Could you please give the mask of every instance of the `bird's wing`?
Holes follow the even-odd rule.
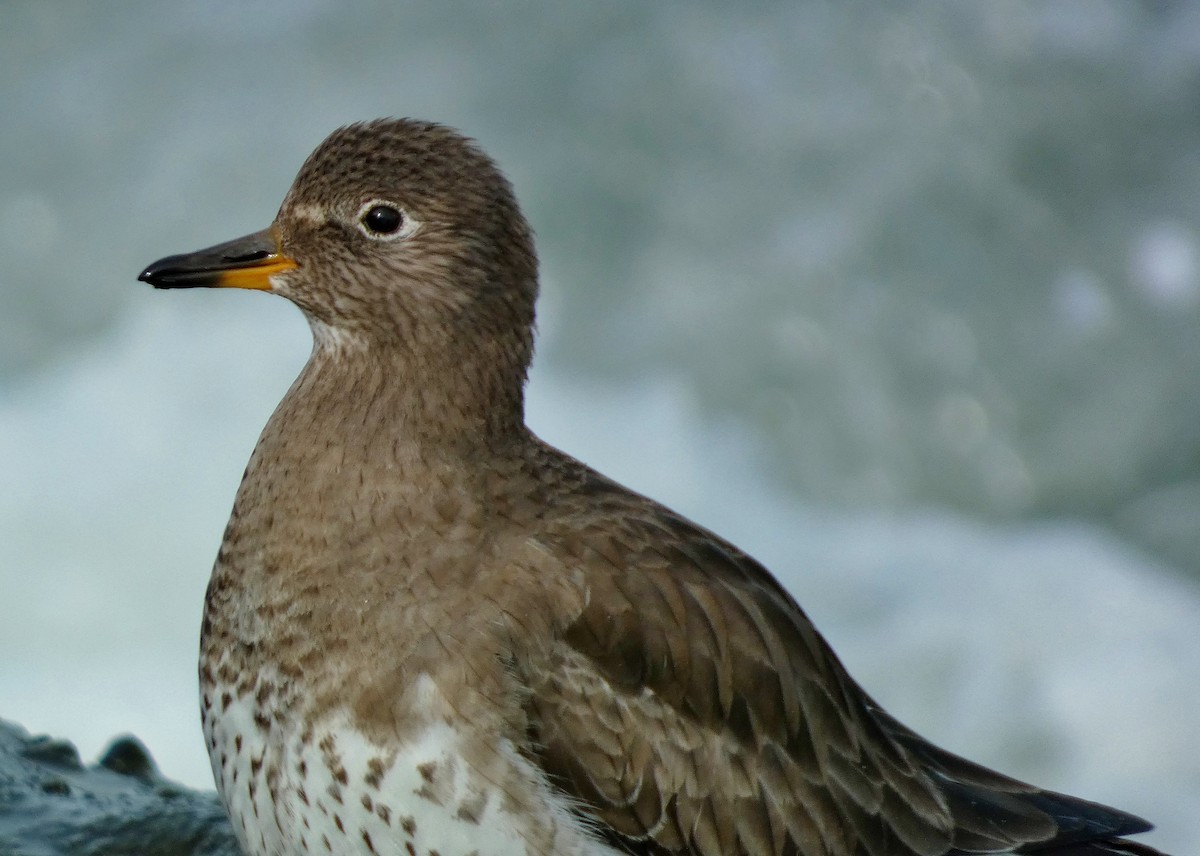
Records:
[[[721,539],[663,508],[614,486],[607,502],[590,502],[605,518],[540,535],[555,555],[569,555],[586,581],[586,603],[544,653],[517,667],[530,692],[528,706],[538,762],[611,843],[631,853],[712,856],[781,856],[985,853],[1119,836],[1146,829],[1145,823],[1104,807],[1037,790],[935,748],[882,712],[849,676],[798,606],[762,566]],[[605,493],[605,480],[596,477],[587,492]]]

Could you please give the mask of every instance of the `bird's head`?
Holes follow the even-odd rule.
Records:
[[[307,158],[271,226],[260,232],[196,252],[167,257],[149,266],[138,278],[160,288],[212,286],[268,290],[288,298],[306,313],[320,345],[420,349],[429,357],[442,350],[448,356],[469,345],[505,351],[487,357],[517,363],[522,376],[531,356],[537,265],[530,231],[508,183],[491,159],[466,137],[438,124],[401,119],[355,124],[336,130]]]

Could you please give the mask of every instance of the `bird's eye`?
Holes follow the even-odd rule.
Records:
[[[361,215],[360,220],[364,227],[370,232],[380,236],[392,235],[400,229],[404,222],[404,217],[398,209],[388,204],[377,203],[372,205]]]
[[[407,238],[417,233],[420,227],[420,222],[412,217],[400,206],[386,199],[376,198],[364,202],[358,209],[356,226],[365,236],[376,241],[394,241]]]

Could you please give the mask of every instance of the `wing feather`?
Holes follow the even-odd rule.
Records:
[[[546,555],[570,557],[560,571],[585,581],[580,609],[564,619],[558,636],[514,665],[528,691],[529,719],[539,763],[611,843],[633,854],[716,856],[934,856],[1003,852],[1026,847],[1051,855],[1058,844],[1107,841],[1147,828],[1143,821],[1108,808],[1035,789],[934,747],[887,715],[856,685],[796,603],[757,562],[710,532],[583,469],[573,475],[573,494],[586,499],[561,518],[570,524],[544,520],[538,537]]]

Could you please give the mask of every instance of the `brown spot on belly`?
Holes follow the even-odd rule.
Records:
[[[368,771],[364,779],[367,784],[373,788],[378,790],[385,771],[383,758],[373,758],[368,761]]]
[[[461,820],[474,824],[479,824],[488,801],[486,793],[480,791],[473,791],[460,803],[455,816]]]
[[[431,761],[418,765],[416,769],[425,783],[415,791],[417,795],[439,806],[444,806],[451,799],[453,790],[453,771],[448,764]]]
[[[377,852],[373,845],[370,835],[366,830],[362,830],[361,833],[362,838],[370,853],[377,854]]]

